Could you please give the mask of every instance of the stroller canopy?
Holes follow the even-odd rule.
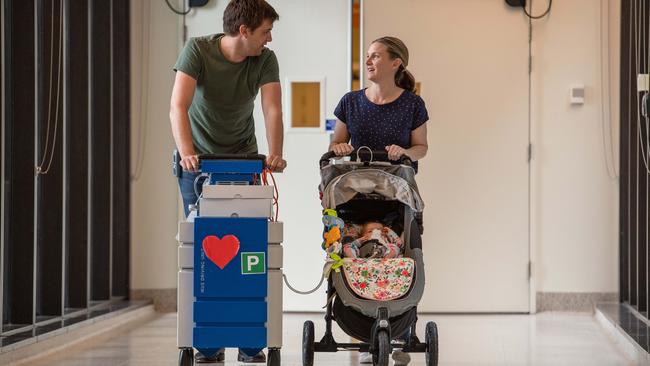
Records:
[[[388,199],[399,201],[407,205],[416,212],[422,212],[424,208],[424,204],[415,185],[411,185],[407,180],[399,176],[387,172],[383,170],[370,168],[371,169],[355,169],[335,177],[328,182],[323,191],[322,204],[323,208],[334,208],[352,199],[358,194],[378,194]]]

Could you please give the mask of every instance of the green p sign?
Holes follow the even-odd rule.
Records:
[[[241,262],[242,274],[263,274],[266,272],[265,263],[265,252],[241,252]]]

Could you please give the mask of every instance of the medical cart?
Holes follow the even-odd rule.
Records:
[[[201,175],[195,180],[195,186],[203,180],[202,193],[186,219],[178,224],[178,307],[177,344],[180,350],[179,365],[188,366],[194,363],[194,348],[206,356],[214,355],[221,348],[241,348],[251,356],[268,347],[267,365],[280,365],[280,351],[282,344],[282,301],[283,225],[274,215],[275,186],[267,184],[264,155],[201,155],[199,159]]]

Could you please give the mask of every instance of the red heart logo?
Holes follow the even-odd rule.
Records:
[[[235,235],[226,235],[221,239],[216,236],[209,236],[205,237],[202,244],[204,252],[209,259],[220,268],[223,270],[228,263],[236,256],[240,248],[240,241]]]

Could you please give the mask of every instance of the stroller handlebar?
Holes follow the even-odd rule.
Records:
[[[349,155],[351,160],[355,160],[367,163],[376,161],[385,162],[389,162],[393,164],[398,164],[410,166],[413,166],[413,161],[408,156],[404,154],[397,160],[389,160],[387,151],[381,150],[372,150],[365,148],[360,148],[352,151]],[[332,151],[329,151],[323,154],[319,162],[320,169],[326,166],[329,164],[329,160],[338,156]]]

